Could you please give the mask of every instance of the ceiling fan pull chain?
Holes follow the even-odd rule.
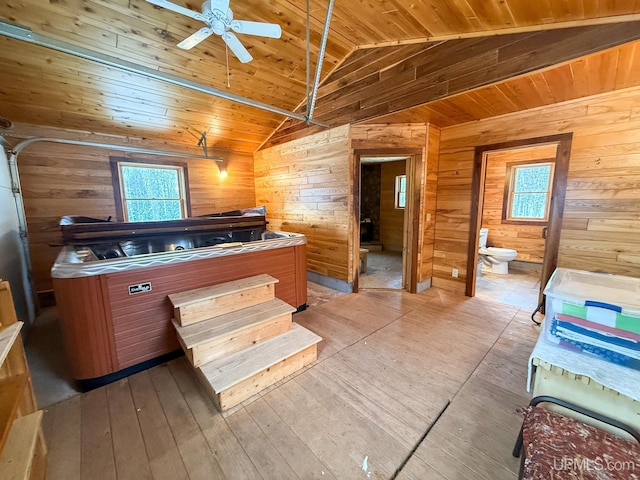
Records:
[[[226,65],[227,77],[227,85],[229,89],[230,87],[230,79],[229,68],[228,51],[228,47],[225,42]]]

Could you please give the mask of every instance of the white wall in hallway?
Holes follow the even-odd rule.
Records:
[[[15,307],[18,318],[23,321],[29,322],[33,321],[35,309],[29,286],[27,265],[19,234],[19,221],[11,186],[11,180],[8,161],[4,148],[0,148],[0,278],[10,282]]]

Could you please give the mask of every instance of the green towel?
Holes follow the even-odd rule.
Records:
[[[628,315],[623,313],[616,313],[615,328],[640,334],[640,317]],[[588,308],[600,308],[598,307],[589,307],[573,304],[566,302],[562,302],[562,313],[584,319],[589,321],[588,312]]]

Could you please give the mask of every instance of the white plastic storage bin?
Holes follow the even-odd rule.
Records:
[[[569,349],[590,353],[609,361],[640,370],[640,278],[597,273],[562,268],[558,268],[551,277],[544,291],[546,302],[544,329],[547,338]]]

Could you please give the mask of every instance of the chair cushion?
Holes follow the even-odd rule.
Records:
[[[525,457],[522,478],[528,480],[640,480],[640,444],[634,440],[626,440],[575,419],[551,411],[540,407],[528,407],[524,409],[525,415],[523,426],[523,445]]]

